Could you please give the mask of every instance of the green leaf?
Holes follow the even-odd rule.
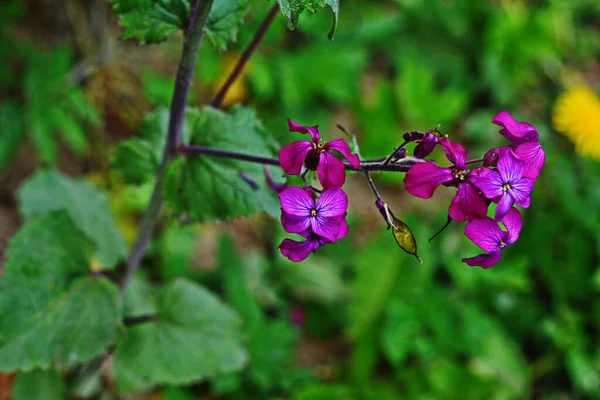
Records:
[[[205,30],[207,36],[218,50],[225,51],[227,47],[228,42],[236,42],[239,28],[248,9],[248,0],[215,0],[211,9]]]
[[[27,218],[57,210],[66,210],[79,229],[95,242],[97,248],[95,260],[101,267],[111,268],[126,255],[126,248],[123,238],[114,223],[106,196],[102,191],[91,184],[82,180],[74,180],[54,170],[40,170],[21,187],[18,195],[20,200],[22,214]]]
[[[329,6],[333,12],[334,20],[332,27],[329,33],[329,38],[332,39],[337,27],[339,7],[339,0],[278,0],[282,14],[288,18],[288,26],[292,31],[297,27],[300,14],[306,9],[312,12],[316,12],[319,7]]]
[[[66,398],[65,393],[65,386],[61,374],[55,370],[35,370],[30,372],[20,373],[15,382],[12,391],[12,400],[36,400],[40,399],[51,400],[62,400]]]
[[[7,164],[17,152],[23,138],[23,111],[16,103],[6,102],[1,104],[0,105],[0,132],[3,132],[0,136],[0,168]]]
[[[25,119],[25,131],[29,134],[41,160],[51,165],[56,162],[58,147],[56,137],[58,132],[64,138],[66,143],[76,152],[81,153],[87,145],[86,123],[95,123],[99,121],[99,114],[88,101],[81,88],[75,86],[69,78],[72,68],[72,54],[68,47],[58,46],[48,53],[32,52],[29,56],[26,74],[24,79],[23,96],[26,101],[24,109]]]
[[[115,151],[111,160],[111,165],[123,175],[126,183],[137,184],[141,184],[153,178],[161,161],[167,137],[169,118],[169,109],[159,109],[146,115],[135,137],[126,140],[121,142],[116,146]],[[187,137],[187,129],[184,128],[184,138]]]
[[[164,41],[175,32],[186,29],[190,18],[191,0],[110,0],[114,5],[115,10],[120,16],[119,24],[125,28],[124,39],[131,38],[139,39],[140,44],[157,43]],[[224,51],[228,42],[235,42],[237,38],[237,33],[248,8],[248,0],[214,0],[205,29],[205,33],[217,49]]]
[[[81,276],[87,275],[92,248],[88,240],[75,226],[66,213],[60,212],[41,216],[28,223],[11,241],[7,253],[7,261],[4,268],[5,274],[0,280],[0,371],[29,370],[37,367],[46,368],[56,364],[65,366],[87,361],[102,353],[116,340],[117,328],[120,324],[120,312],[118,287],[104,278],[95,279]]]
[[[228,219],[239,216],[249,216],[257,212],[264,211],[275,217],[279,215],[279,205],[274,192],[267,188],[262,165],[197,154],[181,155],[168,166],[164,184],[164,197],[178,213],[184,213],[198,220],[215,219]],[[187,116],[191,134],[191,144],[267,156],[272,153],[271,148],[267,143],[264,130],[253,110],[241,107],[235,107],[227,114],[209,107],[190,111]],[[255,187],[246,181],[245,177],[250,178],[259,185]]]
[[[185,384],[216,376],[241,370],[247,361],[247,353],[241,345],[240,322],[237,314],[204,288],[186,280],[179,279],[172,282],[157,293],[156,302],[157,321],[138,325],[127,328],[122,339],[117,346],[115,357],[116,378],[120,390],[124,392],[136,391],[158,384]]]
[[[161,42],[180,29],[185,29],[189,20],[190,6],[189,0],[109,0],[114,4],[115,12],[120,14],[119,24],[126,29],[122,37],[125,39],[132,38],[138,39],[141,44]]]

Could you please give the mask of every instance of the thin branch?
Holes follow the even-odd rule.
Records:
[[[279,166],[279,162],[278,158],[265,156],[258,156],[245,153],[195,145],[186,145],[178,147],[180,152],[190,154],[201,154],[215,157],[232,159],[267,165]],[[343,161],[346,170],[355,171],[377,171],[400,172],[406,172],[415,164],[419,162],[425,162],[424,160],[416,159],[412,157],[407,157],[400,162],[382,166],[383,158],[375,159],[362,160],[359,167],[355,168],[346,161]]]
[[[240,57],[231,73],[229,75],[226,81],[215,96],[211,103],[213,107],[218,108],[220,107],[227,93],[231,86],[239,76],[248,60],[253,53],[264,36],[267,30],[279,9],[279,4],[276,0],[258,29],[253,38]]]
[[[372,178],[369,171],[363,171],[363,173],[372,191],[378,200],[383,201],[380,195]]]
[[[162,160],[158,168],[154,187],[150,202],[142,219],[135,242],[128,257],[126,273],[121,283],[121,289],[125,288],[137,269],[146,250],[163,208],[162,191],[162,182],[166,166],[175,151],[181,142],[181,136],[184,120],[186,105],[199,49],[210,10],[212,6],[213,0],[195,0],[191,7],[192,13],[189,25],[184,42],[181,59],[178,67],[171,107],[167,141],[164,151]]]

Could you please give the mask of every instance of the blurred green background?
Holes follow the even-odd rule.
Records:
[[[298,138],[287,130],[286,117],[307,125],[319,125],[326,139],[342,136],[334,124],[341,124],[358,136],[362,158],[383,157],[401,142],[402,132],[435,128],[463,143],[473,159],[504,142],[490,118],[503,109],[538,128],[547,160],[532,197],[519,241],[505,251],[501,262],[490,270],[468,267],[459,260],[480,253],[463,235],[463,225],[454,224],[432,242],[427,239],[444,224],[453,190],[443,188],[429,201],[412,198],[404,191],[401,174],[381,173],[374,176],[386,202],[415,232],[423,265],[401,251],[385,228],[364,178],[352,175],[345,188],[350,196],[350,235],[295,265],[278,254],[277,245],[286,236],[279,224],[265,216],[197,226],[181,225],[166,214],[144,264],[143,276],[155,283],[181,275],[204,283],[235,308],[244,320],[252,360],[243,372],[184,388],[160,387],[146,398],[163,399],[581,399],[600,398],[600,161],[578,155],[572,143],[555,131],[551,119],[557,98],[571,88],[583,85],[600,92],[600,4],[597,0],[543,1],[343,0],[334,42],[327,39],[332,17],[328,10],[302,14],[298,30],[288,31],[280,14],[225,101],[226,108],[237,102],[254,107],[272,135],[282,145]],[[55,165],[70,175],[83,176],[108,191],[114,215],[128,242],[132,242],[152,186],[128,186],[109,168],[114,145],[136,132],[145,113],[170,103],[182,37],[176,34],[164,44],[142,47],[118,39],[121,33],[109,4],[103,0],[4,0],[0,10],[0,250],[21,224],[15,192],[36,169]],[[254,0],[236,45],[222,55],[204,41],[189,104],[208,104],[272,4]],[[572,106],[572,120],[586,125],[584,141],[600,147],[600,105],[581,109]],[[100,385],[111,385],[110,376],[86,392],[72,392],[73,397],[96,397]],[[9,398],[11,376],[3,376],[0,398]]]

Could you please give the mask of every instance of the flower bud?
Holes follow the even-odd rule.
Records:
[[[428,132],[425,136],[414,149],[414,155],[416,158],[423,159],[432,153],[436,146],[440,140],[438,136],[431,132]]]
[[[403,135],[403,139],[407,142],[412,142],[423,139],[425,135],[425,133],[424,132],[412,131],[413,132],[408,132]]]
[[[499,158],[503,152],[501,152],[499,148],[493,148],[486,152],[483,158],[483,162],[482,166],[487,168],[488,167],[496,167]]]

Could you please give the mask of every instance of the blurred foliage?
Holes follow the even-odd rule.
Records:
[[[439,194],[428,202],[407,198],[397,174],[374,175],[396,215],[410,226],[419,245],[422,266],[398,248],[364,186],[353,188],[350,237],[320,250],[300,265],[290,263],[275,249],[285,234],[274,220],[264,215],[225,224],[184,225],[168,217],[121,304],[113,302],[117,287],[101,274],[120,264],[126,253],[121,233],[130,244],[160,159],[181,38],[174,34],[189,11],[180,0],[144,1],[146,17],[160,16],[163,26],[150,31],[143,16],[128,14],[132,1],[114,1],[124,14],[125,36],[165,44],[151,49],[154,59],[136,66],[141,94],[156,109],[117,146],[106,140],[110,155],[86,177],[89,183],[52,170],[37,171],[17,192],[25,227],[13,238],[0,283],[0,308],[0,371],[23,369],[13,386],[13,398],[63,398],[65,392],[84,398],[107,398],[116,391],[148,390],[149,396],[171,400],[200,398],[249,399],[600,399],[600,303],[596,301],[600,288],[600,163],[577,155],[571,143],[550,129],[551,109],[560,92],[582,82],[600,94],[600,5],[596,0],[510,1],[344,0],[334,41],[328,40],[332,8],[337,18],[337,1],[279,1],[285,15],[278,15],[224,104],[244,103],[222,112],[199,107],[189,113],[186,141],[267,155],[276,150],[266,130],[282,145],[298,139],[286,129],[286,116],[309,125],[319,124],[326,140],[342,135],[334,127],[338,122],[357,135],[362,158],[387,156],[401,141],[404,131],[435,128],[465,143],[473,159],[502,141],[490,119],[503,108],[538,127],[547,158],[519,239],[492,270],[471,269],[459,261],[478,252],[462,235],[462,226],[454,224],[430,243],[428,239],[445,223],[449,199]],[[0,4],[0,57],[7,62],[0,72],[0,168],[20,168],[10,163],[26,142],[33,145],[41,165],[55,165],[66,147],[80,154],[105,150],[91,147],[90,126],[101,126],[109,137],[111,117],[92,107],[83,94],[86,81],[72,78],[81,54],[66,43],[46,43],[24,38],[18,25],[33,12],[14,0]],[[262,185],[262,168],[235,162],[180,157],[169,167],[167,185],[175,180],[192,189],[180,193],[172,189],[167,216],[189,214],[202,220],[277,209],[271,196],[248,189],[222,191],[219,204],[204,201],[215,173],[237,182],[241,168]],[[272,5],[264,0],[220,1],[211,29],[206,35],[215,45],[201,48],[190,105],[206,105]],[[103,353],[119,336],[113,372],[99,379],[105,370],[79,364]],[[119,320],[156,311],[158,322],[124,329]],[[70,338],[54,355],[47,351],[58,336]],[[194,163],[194,174],[185,176],[181,163]],[[123,40],[117,46],[136,53],[135,45]],[[168,3],[170,12],[157,14],[157,3]],[[302,322],[293,321],[292,312],[301,312]],[[119,37],[124,31],[111,30],[106,36]],[[75,154],[69,161],[74,164],[83,161]]]

